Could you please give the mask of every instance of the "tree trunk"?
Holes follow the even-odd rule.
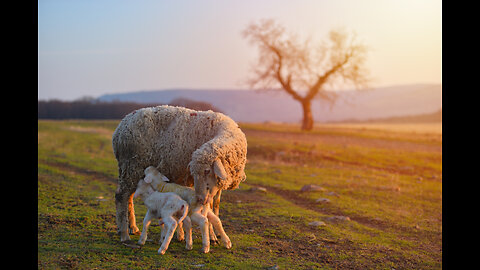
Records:
[[[311,101],[310,99],[308,100],[304,100],[301,102],[303,110],[303,118],[301,130],[309,131],[313,129],[313,117],[311,109]]]

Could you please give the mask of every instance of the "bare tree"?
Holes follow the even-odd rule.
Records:
[[[244,38],[248,39],[252,45],[258,46],[259,50],[258,62],[253,69],[254,76],[248,82],[250,87],[260,89],[277,89],[285,91],[293,98],[301,103],[303,110],[302,130],[312,130],[314,121],[311,108],[312,100],[318,98],[325,100],[332,104],[338,96],[332,91],[326,91],[326,87],[335,87],[340,83],[344,84],[351,83],[357,90],[366,87],[368,80],[366,67],[364,66],[367,47],[356,40],[355,35],[349,35],[343,30],[333,30],[329,32],[328,40],[314,47],[311,46],[309,40],[301,43],[296,36],[286,33],[285,28],[269,18],[258,23],[250,23],[242,33]]]

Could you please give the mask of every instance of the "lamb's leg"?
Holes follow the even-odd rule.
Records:
[[[154,218],[151,214],[149,210],[147,210],[147,212],[143,221],[143,226],[142,230],[138,243],[140,245],[144,245],[147,238],[147,234],[148,228],[150,224],[152,219]]]
[[[185,230],[186,232],[185,238],[186,242],[186,249],[188,250],[192,250],[193,246],[192,231],[192,224],[190,219],[191,218],[187,216],[183,221]]]
[[[131,234],[138,235],[140,234],[140,231],[136,225],[136,220],[135,216],[133,198],[134,194],[133,193],[129,196],[128,205],[128,214],[129,226],[131,233]]]
[[[160,219],[159,224],[161,232],[160,242],[162,243],[164,240],[166,232],[164,224],[162,219]]]
[[[221,241],[226,248],[228,249],[232,247],[231,241],[227,235],[224,230],[221,222],[218,216],[217,216],[210,210],[207,214],[208,219],[211,224],[215,227],[215,231],[219,233]]]
[[[209,252],[210,244],[208,226],[208,219],[199,212],[194,212],[190,217],[192,222],[198,225],[199,225],[202,236],[202,251],[203,253],[207,253]]]
[[[117,228],[122,242],[129,241],[130,239],[128,232],[128,200],[130,194],[128,190],[123,189],[121,185],[120,185],[115,194],[116,212],[116,218]]]
[[[165,239],[164,239],[162,244],[158,251],[158,253],[163,255],[166,251],[168,248],[170,242],[173,237],[174,232],[177,226],[177,222],[173,217],[169,216],[167,217],[162,217],[166,230]]]

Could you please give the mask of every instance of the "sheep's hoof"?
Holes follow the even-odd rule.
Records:
[[[158,252],[160,255],[164,255],[166,251],[167,250],[163,250],[159,249]]]
[[[193,249],[193,245],[188,246],[190,245],[186,245],[186,250],[192,250]]]
[[[209,251],[210,247],[202,247],[201,252],[204,253],[209,253]]]

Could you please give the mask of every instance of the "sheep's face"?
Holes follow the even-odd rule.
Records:
[[[216,195],[220,188],[219,185],[222,181],[226,180],[226,175],[225,170],[220,160],[216,160],[211,166],[206,166],[199,172],[194,176],[194,185],[197,202],[203,205],[211,202],[214,195]]]

